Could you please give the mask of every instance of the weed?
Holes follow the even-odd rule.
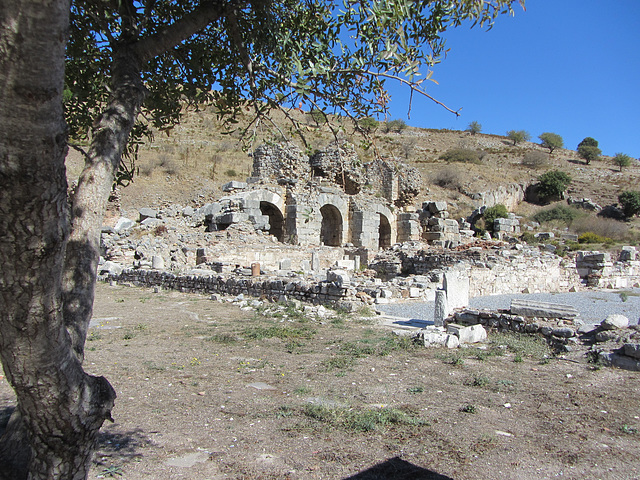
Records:
[[[635,427],[625,424],[623,424],[620,429],[622,433],[633,435],[637,434],[638,433],[638,429]]]
[[[407,388],[407,392],[413,394],[423,393],[424,391],[424,387],[420,386],[414,386]]]
[[[293,392],[294,394],[299,395],[306,395],[311,393],[312,389],[310,387],[304,386],[303,386],[296,388]]]
[[[123,472],[121,468],[116,466],[112,466],[104,469],[101,473],[103,475],[109,477],[123,476]]]
[[[465,413],[469,413],[473,414],[477,413],[477,408],[475,405],[471,404],[467,404],[463,406],[462,406],[459,411]]]
[[[148,329],[148,325],[144,323],[140,323],[134,327],[135,330],[140,331],[145,331]]]
[[[619,295],[622,302],[626,302],[628,299],[628,293],[626,292],[620,292],[620,294]]]
[[[485,376],[476,374],[472,377],[474,378],[468,380],[464,382],[465,385],[472,386],[483,387],[488,385],[491,383],[489,378]]]
[[[101,333],[99,332],[92,331],[89,335],[87,339],[89,341],[93,341],[100,340],[102,337]]]
[[[124,340],[130,340],[134,338],[135,336],[136,335],[132,332],[128,332],[124,334],[123,337]]]
[[[201,362],[198,358],[194,357],[190,360],[189,364],[192,366],[196,366],[201,364]]]
[[[513,361],[516,363],[521,363],[523,362],[523,358],[522,358],[521,354],[516,354]]]
[[[280,405],[282,406],[279,406],[276,412],[276,417],[281,418],[285,418],[290,417],[294,415],[295,411],[294,409],[290,407],[285,405]]]

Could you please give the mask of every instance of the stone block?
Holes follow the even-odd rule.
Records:
[[[339,287],[345,287],[350,284],[350,280],[349,276],[345,270],[328,270],[327,273],[327,281],[335,283]]]
[[[149,208],[143,208],[139,210],[139,222],[143,222],[146,218],[157,218],[158,213],[155,209]]]
[[[435,291],[434,322],[435,326],[442,326],[449,313],[447,299],[446,291],[441,289]]]
[[[635,247],[631,246],[623,246],[620,253],[619,260],[622,261],[635,261],[637,257],[637,251]]]
[[[449,271],[444,273],[443,287],[447,294],[448,307],[450,311],[459,308],[467,307],[469,303],[469,277],[461,272],[455,271]]]
[[[575,318],[579,316],[579,312],[572,306],[568,305],[544,302],[538,302],[525,299],[512,299],[510,308],[511,314],[529,317],[558,318]]]
[[[130,219],[125,217],[120,217],[122,218],[119,218],[114,227],[114,229],[116,233],[121,233],[131,228],[135,225],[134,221]]]
[[[222,186],[222,191],[225,192],[230,192],[237,189],[243,189],[247,188],[247,183],[238,181],[230,181]]]
[[[487,340],[487,333],[483,326],[479,324],[468,326],[464,326],[456,324],[449,324],[447,327],[447,333],[457,336],[461,344],[468,343],[478,343]]]
[[[606,330],[611,330],[623,328],[627,328],[629,325],[629,319],[623,315],[617,314],[611,314],[601,323],[601,327]]]

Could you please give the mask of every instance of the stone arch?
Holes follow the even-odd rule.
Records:
[[[269,220],[269,227],[268,234],[275,236],[278,241],[283,242],[284,240],[284,217],[280,209],[275,205],[267,201],[260,201],[259,207],[262,215],[267,216]]]
[[[337,207],[331,204],[325,204],[319,209],[322,216],[322,221],[321,225],[320,238],[321,243],[328,246],[341,246],[343,233],[343,221],[342,216]]]
[[[392,233],[391,224],[388,218],[383,214],[378,212],[379,218],[379,225],[378,248],[381,249],[390,248],[391,244]]]

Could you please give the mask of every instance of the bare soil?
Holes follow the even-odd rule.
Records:
[[[322,320],[291,310],[262,314],[198,295],[98,284],[94,318],[87,345],[85,368],[93,374],[107,376],[118,393],[112,424],[104,425],[90,478],[157,479],[539,479],[560,477],[570,479],[640,479],[640,374],[554,357],[543,359],[539,343],[520,351],[491,344],[456,352],[418,347],[393,335],[373,318],[349,314]],[[15,403],[12,391],[4,378],[0,382],[0,404],[6,407]]]

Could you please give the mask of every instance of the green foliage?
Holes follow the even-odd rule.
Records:
[[[466,404],[460,408],[460,412],[473,414],[477,413],[477,408],[475,405],[471,404]]]
[[[440,159],[444,160],[449,163],[454,162],[471,163],[480,164],[483,156],[481,153],[476,150],[469,149],[463,148],[454,148],[447,151],[440,155]]]
[[[371,117],[366,117],[358,120],[358,125],[364,132],[368,133],[372,133],[378,129],[379,125],[379,121]]]
[[[590,164],[591,161],[598,159],[602,152],[598,147],[598,141],[591,137],[586,137],[578,144],[577,151],[579,156],[585,160],[586,164]]]
[[[526,243],[532,245],[539,243],[539,239],[532,233],[528,231],[526,231],[522,233],[520,237],[519,237],[521,241]]]
[[[619,171],[622,172],[623,167],[627,167],[631,165],[632,158],[630,156],[623,153],[616,153],[613,159],[614,164],[618,166],[619,167]]]
[[[538,212],[533,216],[533,220],[541,224],[547,222],[557,220],[563,222],[568,225],[570,225],[572,221],[579,217],[581,212],[574,208],[564,205],[557,205],[550,209],[543,210]]]
[[[564,192],[573,179],[567,174],[558,170],[551,170],[541,175],[538,179],[539,183],[538,188],[539,195],[543,198],[557,197],[561,197]]]
[[[528,141],[531,137],[529,133],[527,131],[523,130],[511,130],[507,132],[507,137],[512,141],[514,145],[516,145],[525,141]]]
[[[541,146],[549,149],[549,153],[552,154],[555,149],[564,147],[563,139],[560,135],[553,133],[549,132],[545,132],[538,136],[541,141]]]
[[[473,121],[469,124],[468,129],[468,131],[473,135],[480,133],[482,129],[482,125],[478,122],[477,121]]]
[[[640,214],[640,191],[624,191],[618,196],[618,200],[622,208],[624,215],[628,218],[632,217],[636,215]]]
[[[396,119],[386,122],[385,121],[384,128],[385,132],[388,132],[401,133],[407,126],[405,121],[401,119]]]
[[[319,125],[323,125],[327,123],[328,119],[327,115],[320,109],[315,108],[309,111],[309,115],[314,122]]]
[[[509,213],[505,205],[501,204],[496,205],[488,208],[484,210],[483,217],[485,222],[486,230],[493,231],[494,220],[497,218],[508,218]]]
[[[613,239],[606,237],[601,236],[596,234],[592,232],[586,232],[578,236],[578,242],[581,244],[612,244],[614,243]]]

